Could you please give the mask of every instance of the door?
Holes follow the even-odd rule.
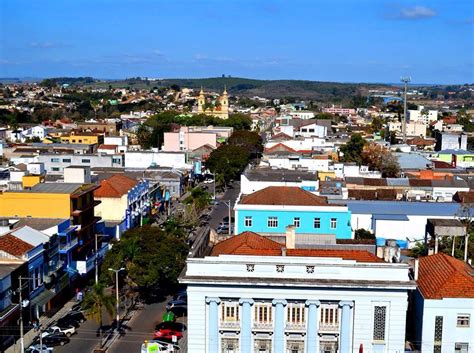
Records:
[[[320,344],[320,353],[337,353],[337,342],[331,341],[321,341]]]

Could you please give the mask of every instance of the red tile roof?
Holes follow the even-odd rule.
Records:
[[[128,177],[120,174],[116,174],[106,179],[102,180],[98,189],[94,191],[94,197],[98,198],[103,197],[120,197],[126,194],[138,183],[137,180]]]
[[[281,256],[284,245],[252,232],[245,232],[227,239],[215,245],[211,252],[211,256],[228,255],[242,255],[265,256]],[[286,256],[307,257],[328,257],[341,258],[345,260],[354,260],[358,262],[368,262],[372,263],[379,262],[385,262],[366,250],[346,250],[312,249],[286,249]]]
[[[100,149],[104,149],[115,150],[117,147],[117,145],[107,144],[102,144],[97,148]]]
[[[276,186],[271,186],[255,192],[251,194],[243,196],[240,202],[241,204],[252,205],[270,205],[303,206],[329,206],[325,197],[318,196],[311,193],[298,187]]]
[[[420,291],[425,299],[460,298],[474,298],[474,269],[467,264],[443,253],[433,255],[420,258],[419,263],[419,268],[417,284]]]
[[[7,234],[0,236],[0,250],[5,252],[14,256],[20,257],[33,248],[32,244],[27,243],[11,234]]]

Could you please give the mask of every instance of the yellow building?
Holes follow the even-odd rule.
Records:
[[[78,238],[81,244],[77,253],[89,253],[93,245],[95,230],[95,225],[100,218],[94,216],[94,209],[100,202],[94,200],[94,192],[99,186],[92,184],[68,183],[40,183],[31,187],[31,190],[13,191],[9,191],[0,193],[0,217],[37,218],[47,218],[70,219],[72,224],[78,226]]]
[[[86,144],[96,144],[98,145],[103,144],[104,138],[102,134],[82,132],[78,132],[78,133],[73,132],[69,135],[61,136],[59,136],[61,143],[65,143]]]
[[[228,119],[229,115],[229,109],[228,95],[226,89],[224,89],[223,94],[216,101],[213,107],[206,107],[206,99],[202,87],[198,99],[198,113],[203,114],[212,115],[222,119]]]
[[[28,189],[32,188],[36,184],[44,182],[44,175],[24,175],[22,178],[22,183],[23,189]]]

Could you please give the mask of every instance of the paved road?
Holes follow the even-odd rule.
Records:
[[[233,207],[238,196],[240,191],[240,181],[235,181],[232,186],[232,188],[227,190],[223,195],[219,195],[218,200],[220,205],[215,206],[213,211],[211,217],[209,224],[211,228],[217,228],[218,224],[223,220],[223,218],[228,216],[228,206],[224,203],[219,201],[224,200],[231,200],[232,207]],[[231,213],[234,218],[234,213],[232,209]]]
[[[54,353],[87,353],[92,352],[99,342],[98,325],[94,320],[88,320],[81,325],[77,330],[77,334],[70,337],[71,342],[63,346],[59,346],[54,348]],[[103,317],[104,325],[109,325],[110,321],[106,313]]]

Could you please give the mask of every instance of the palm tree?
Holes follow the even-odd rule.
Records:
[[[191,190],[190,194],[184,201],[188,206],[188,210],[187,214],[191,219],[191,221],[195,221],[202,210],[204,210],[210,203],[211,199],[211,195],[199,187],[197,187]]]
[[[99,325],[99,329],[101,329],[103,323],[102,318],[103,308],[112,317],[115,311],[115,298],[105,292],[105,285],[99,282],[93,285],[91,290],[85,294],[82,306],[82,308],[85,312],[87,318],[95,320]]]

